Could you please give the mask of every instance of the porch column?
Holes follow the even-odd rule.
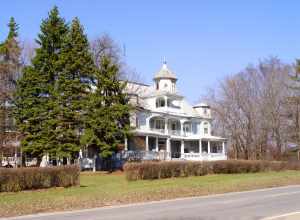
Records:
[[[200,138],[199,141],[199,154],[202,154],[202,142]]]
[[[181,125],[181,131],[180,135],[183,136],[184,134],[183,130],[183,126],[184,122],[180,121]]]
[[[165,104],[165,110],[167,110],[167,98],[168,97],[164,96]]]
[[[165,118],[165,134],[168,134],[168,120],[169,119]]]
[[[146,128],[147,130],[151,130],[150,125],[150,117],[147,117],[146,120]],[[155,127],[155,126],[154,125],[154,127]]]
[[[128,149],[128,141],[127,137],[125,137],[124,142],[124,150],[127,151]]]
[[[208,152],[206,153],[210,154],[211,152],[210,145],[210,141],[207,141],[208,145]]]
[[[156,137],[156,146],[155,151],[158,152],[159,150],[158,141],[158,137]]]
[[[222,154],[225,154],[225,142],[223,140],[222,145]]]
[[[144,150],[149,151],[149,143],[148,139],[149,139],[147,135],[145,138],[146,139],[145,143],[146,145],[146,149]]]
[[[184,140],[181,140],[181,148],[180,153],[181,153],[180,157],[183,158],[184,158]]]
[[[171,154],[170,139],[171,138],[167,138],[166,143],[166,158],[168,159],[172,157],[170,156]]]

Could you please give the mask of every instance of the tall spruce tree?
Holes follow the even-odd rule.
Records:
[[[57,139],[57,143],[56,154],[62,156],[74,158],[80,149],[80,132],[84,127],[83,114],[85,110],[87,98],[91,90],[91,82],[96,70],[89,48],[89,44],[86,36],[78,18],[75,18],[72,22],[70,31],[66,37],[64,42],[62,51],[59,57],[59,61],[57,67],[59,73],[55,88],[56,88],[56,98],[58,102],[57,117],[57,128],[55,131]]]
[[[36,157],[40,160],[43,154],[47,152],[54,152],[57,144],[55,128],[57,128],[57,122],[56,118],[57,108],[57,102],[55,92],[55,82],[58,77],[57,66],[63,43],[68,31],[68,27],[64,19],[59,16],[59,12],[57,7],[54,7],[49,13],[49,17],[42,21],[40,28],[41,32],[40,32],[36,41],[39,46],[36,50],[36,54],[32,61],[31,65],[24,68],[22,77],[18,80],[15,104],[16,108],[15,114],[20,131],[24,133],[24,138],[22,142],[22,146],[23,150],[31,155]]]
[[[130,133],[129,118],[129,113],[131,108],[128,102],[128,98],[124,91],[126,84],[122,82],[118,79],[119,69],[117,65],[113,63],[108,57],[104,57],[101,62],[95,76],[96,76],[94,87],[95,88],[94,92],[90,94],[86,119],[86,128],[82,140],[83,143],[90,146],[97,146],[99,149],[102,157],[109,158],[116,151],[119,144],[124,142],[124,138]]]
[[[8,35],[4,42],[0,44],[0,143],[0,155],[5,142],[8,143],[10,139],[15,138],[16,132],[6,132],[9,131],[14,131],[14,126],[13,122],[12,109],[13,95],[15,88],[16,80],[19,74],[21,65],[20,60],[20,47],[18,41],[18,26],[15,21],[13,17],[11,17],[8,25],[9,29]]]

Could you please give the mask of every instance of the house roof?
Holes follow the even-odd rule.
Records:
[[[165,79],[163,78],[177,80],[177,78],[175,74],[167,67],[167,63],[165,62],[164,62],[159,72],[158,71],[154,77],[154,80],[161,79]]]

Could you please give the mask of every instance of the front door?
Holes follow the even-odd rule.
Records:
[[[174,158],[180,158],[180,152],[181,142],[179,141],[172,140],[170,141],[171,145],[171,157]]]

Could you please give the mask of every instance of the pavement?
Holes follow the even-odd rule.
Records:
[[[144,203],[125,205],[121,206],[107,207],[84,210],[66,212],[48,213],[8,218],[0,218],[0,220],[64,220],[175,220],[251,220],[300,220],[300,184],[294,186],[290,186],[257,190],[244,192],[230,193],[209,196],[195,197]]]

